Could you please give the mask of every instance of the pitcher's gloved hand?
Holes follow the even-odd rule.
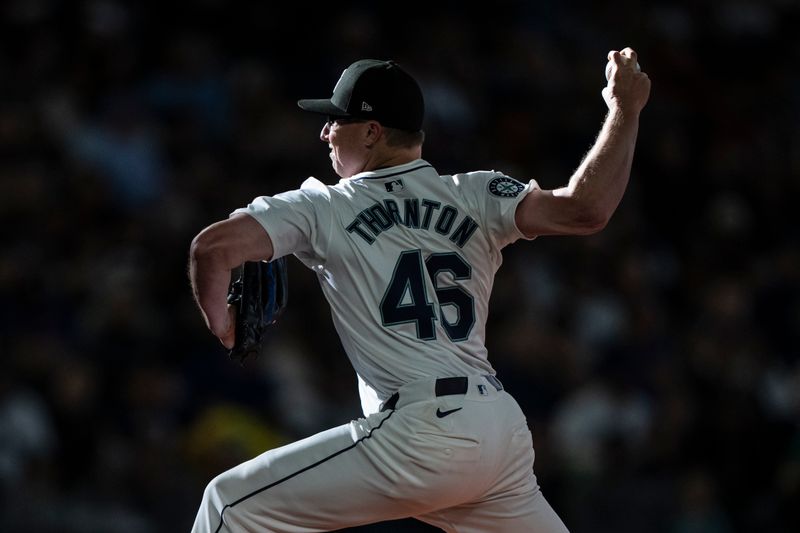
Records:
[[[227,302],[236,310],[235,339],[233,348],[228,351],[229,357],[242,363],[250,356],[256,356],[260,353],[267,330],[274,326],[287,304],[288,290],[288,279],[285,257],[268,262],[264,261],[246,262],[240,267],[240,275],[230,284]]]

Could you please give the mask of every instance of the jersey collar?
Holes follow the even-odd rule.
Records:
[[[407,174],[423,168],[433,168],[431,164],[421,158],[408,163],[359,173],[347,178],[340,179],[340,182],[352,181],[366,179],[379,179],[386,178],[401,174]]]

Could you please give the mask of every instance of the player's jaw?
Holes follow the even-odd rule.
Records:
[[[328,121],[323,127],[319,138],[327,144],[330,151],[329,156],[336,174],[343,178],[348,178],[362,171],[364,166],[363,148],[358,141],[360,134],[358,128],[359,123],[352,123],[340,124],[336,122]]]

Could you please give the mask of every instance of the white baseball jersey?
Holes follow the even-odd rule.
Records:
[[[524,184],[498,172],[477,172],[440,176],[430,164],[421,159],[403,165],[357,174],[329,187],[310,177],[300,189],[258,199],[234,213],[248,213],[261,223],[271,237],[276,258],[292,253],[316,273],[331,308],[334,324],[359,380],[364,415],[377,412],[382,402],[403,385],[424,378],[494,373],[485,348],[485,327],[494,275],[502,263],[501,248],[524,237],[514,223],[516,205],[537,184],[533,181]]]
[[[215,477],[206,487],[192,533],[238,533],[260,531],[291,533],[338,530],[346,527],[412,516],[450,533],[567,533],[567,529],[544,497],[533,472],[534,456],[532,436],[521,408],[494,376],[483,341],[493,276],[501,264],[501,248],[523,236],[513,223],[516,205],[536,184],[524,184],[497,172],[481,172],[441,176],[423,159],[403,165],[359,174],[328,187],[311,178],[298,190],[257,199],[240,211],[256,218],[272,237],[275,258],[293,253],[317,273],[344,347],[357,372],[365,417],[266,452]]]

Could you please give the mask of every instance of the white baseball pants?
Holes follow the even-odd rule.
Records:
[[[206,488],[192,533],[314,532],[332,530],[411,516],[452,533],[565,533],[567,529],[540,492],[533,470],[534,456],[531,434],[519,405],[496,381],[479,375],[463,379],[464,393],[453,393],[452,387],[437,391],[436,379],[412,382],[400,389],[394,407],[267,452],[216,477]]]

